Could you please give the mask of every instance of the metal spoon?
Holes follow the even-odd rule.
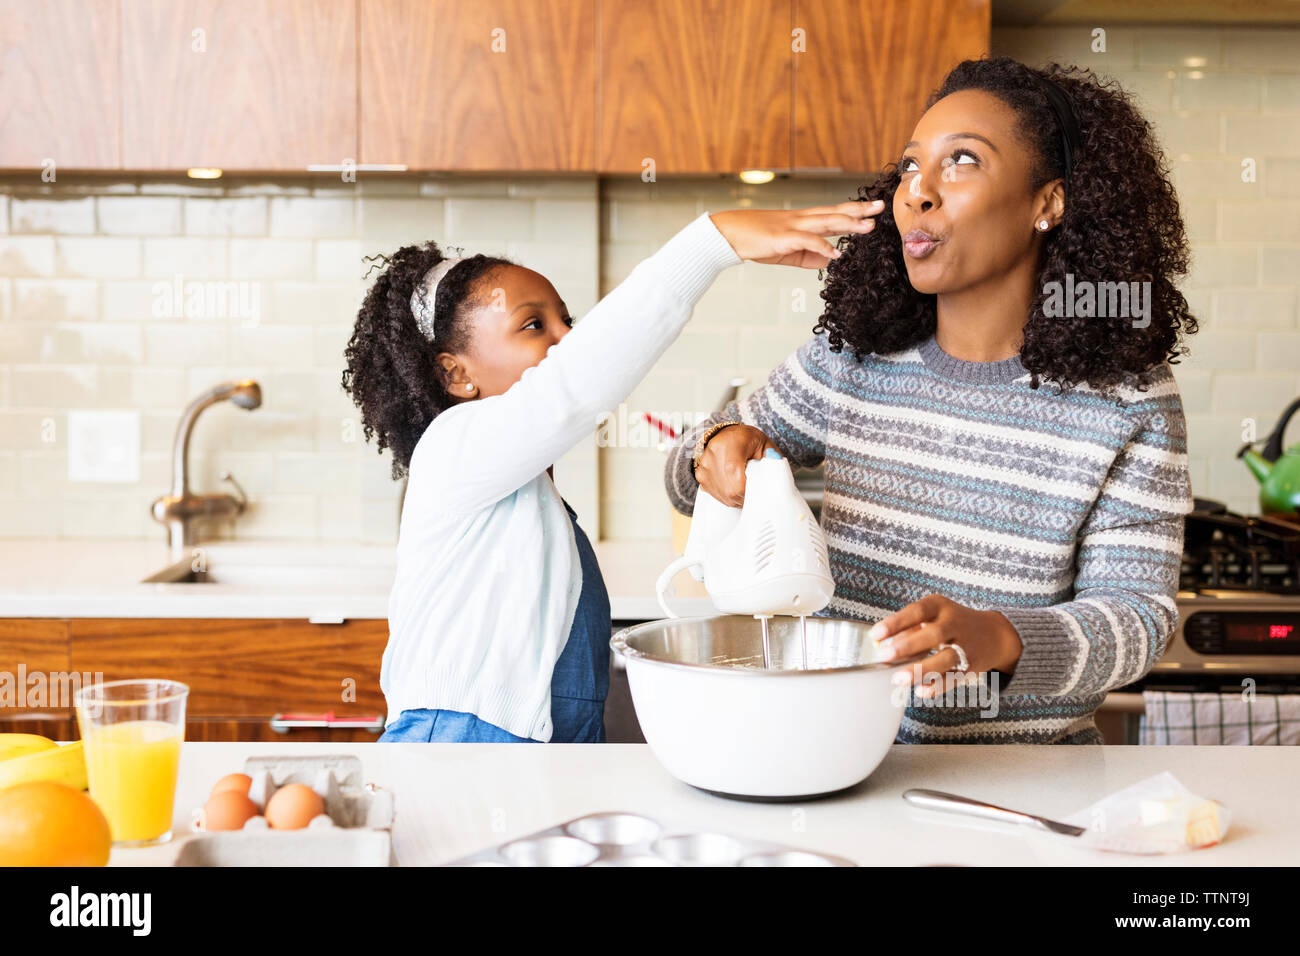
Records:
[[[902,794],[903,798],[914,805],[943,812],[948,812],[998,821],[1030,826],[1036,829],[1067,836],[1079,836],[1086,832],[1086,828],[1072,825],[1042,817],[1001,807],[950,793],[926,789],[909,789]]]

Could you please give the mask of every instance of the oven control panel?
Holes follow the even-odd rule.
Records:
[[[1300,655],[1300,610],[1264,610],[1227,609],[1221,610],[1196,610],[1182,621],[1182,633],[1188,647],[1199,654],[1217,656]]]

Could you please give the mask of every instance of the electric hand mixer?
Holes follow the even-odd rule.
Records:
[[[824,533],[797,489],[789,463],[775,449],[768,449],[764,457],[747,462],[745,499],[742,508],[727,507],[700,488],[696,495],[692,525],[683,556],[670,564],[659,577],[656,588],[659,602],[668,618],[677,617],[666,601],[674,575],[689,567],[696,580],[702,580],[716,608],[723,613],[751,615],[763,619],[776,615],[805,617],[826,607],[834,591]]]

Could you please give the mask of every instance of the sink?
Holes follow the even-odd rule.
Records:
[[[194,570],[189,557],[175,562],[142,579],[142,583],[224,585],[248,590],[282,592],[354,593],[391,590],[395,570],[391,562],[351,562],[315,558],[308,554],[275,555],[280,560],[268,560],[266,555],[230,556],[209,555],[204,570]]]
[[[205,571],[194,571],[190,560],[182,559],[142,579],[140,583],[206,583],[210,581],[209,572]]]

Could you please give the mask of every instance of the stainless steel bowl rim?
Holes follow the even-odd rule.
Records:
[[[702,616],[664,619],[642,623],[618,630],[610,640],[610,647],[617,654],[661,667],[705,671],[713,673],[727,673],[750,677],[761,676],[770,678],[791,677],[814,677],[819,675],[848,673],[858,671],[887,670],[916,663],[935,653],[932,649],[894,660],[871,662],[843,667],[812,669],[781,669],[747,668],[671,660],[650,655],[629,646],[626,638],[642,630],[660,626],[667,622],[686,625],[728,617],[739,617],[743,615],[708,615]],[[857,624],[863,623],[852,619],[814,618],[818,620],[841,620]]]

